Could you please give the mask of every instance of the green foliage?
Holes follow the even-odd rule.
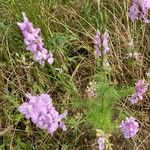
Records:
[[[119,113],[116,119],[115,112],[119,110],[115,107],[117,103],[127,96],[131,91],[131,89],[127,87],[125,88],[121,88],[121,89],[116,86],[113,85],[107,78],[105,73],[101,73],[103,74],[97,75],[94,79],[94,80],[96,83],[97,97],[92,99],[81,100],[77,102],[76,107],[82,108],[82,109],[86,110],[85,113],[86,117],[86,121],[90,123],[95,130],[98,129],[100,129],[106,133],[110,133],[114,131],[118,126],[118,122],[120,121],[119,116],[120,118]]]

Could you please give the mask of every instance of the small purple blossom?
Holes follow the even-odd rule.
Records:
[[[108,34],[109,33],[105,32],[102,38],[103,40],[104,54],[104,55],[108,53],[109,52],[108,41]]]
[[[130,100],[131,104],[134,104],[138,102],[138,101],[143,99],[143,95],[144,95],[148,88],[148,84],[143,81],[145,80],[139,80],[136,84],[134,94],[130,97],[129,98],[129,102]]]
[[[44,48],[44,44],[42,40],[43,40],[41,36],[40,35],[40,31],[42,31],[38,28],[34,28],[32,23],[30,22],[26,16],[26,15],[24,12],[22,13],[24,21],[20,23],[19,21],[17,24],[21,30],[24,38],[24,42],[26,46],[26,49],[30,51],[33,55],[34,60],[38,61],[41,65],[44,65],[46,60],[49,64],[52,64],[54,60],[53,57],[52,53],[50,52],[48,52],[48,50]]]
[[[19,108],[19,112],[23,114],[24,114],[27,119],[31,119],[33,123],[35,123],[37,127],[42,128],[40,129],[45,129],[51,134],[57,130],[57,128],[62,128],[64,132],[65,131],[67,130],[65,123],[61,120],[67,116],[67,112],[66,110],[63,114],[59,114],[55,108],[52,103],[52,101],[51,97],[47,94],[42,94],[38,96],[33,96],[30,94],[28,94],[26,95],[29,101],[28,102],[24,102]]]
[[[136,137],[136,135],[139,130],[139,124],[134,117],[129,117],[128,119],[127,117],[125,121],[122,121],[121,126],[120,124],[121,131],[126,139],[133,138],[135,135]]]
[[[96,55],[101,56],[103,54],[104,55],[109,52],[108,41],[108,34],[106,31],[102,37],[100,34],[100,32],[96,32],[96,34],[94,38],[93,39],[94,46]],[[101,49],[102,47],[102,51]]]
[[[143,19],[145,23],[150,23],[150,19],[149,21],[146,17],[150,8],[150,1],[148,0],[133,0],[132,5],[129,10],[129,14],[128,14],[131,20],[138,20]]]
[[[99,150],[104,150],[105,148],[105,138],[101,136],[100,136],[98,140],[98,146]]]
[[[101,41],[100,32],[96,32],[96,34],[93,40],[95,50],[96,54],[96,55],[101,56],[101,50],[100,52],[101,46]]]

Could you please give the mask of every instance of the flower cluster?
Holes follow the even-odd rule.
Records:
[[[101,136],[100,136],[98,140],[98,146],[99,150],[104,150],[105,148],[105,138]]]
[[[123,123],[120,125],[121,131],[123,133],[124,137],[128,139],[133,137],[136,136],[136,135],[139,130],[139,124],[134,117],[128,117],[130,118],[126,118],[126,120],[121,122]]]
[[[134,20],[138,20],[143,19],[145,23],[150,23],[150,19],[149,21],[146,17],[148,12],[150,8],[150,0],[133,0],[133,3],[129,10],[129,14],[128,14],[131,19]]]
[[[94,82],[90,82],[89,85],[89,87],[88,85],[85,91],[88,97],[89,98],[93,98],[97,97],[97,92],[95,87],[95,83]]]
[[[96,54],[96,55],[100,56],[104,55],[109,52],[108,41],[108,33],[105,32],[103,36],[100,35],[100,31],[99,33],[98,31],[93,39],[94,46]],[[102,47],[102,51],[101,49]]]
[[[139,80],[136,84],[134,94],[130,97],[129,98],[129,102],[130,100],[131,104],[134,104],[138,102],[138,101],[143,99],[143,94],[147,91],[148,87],[148,84],[143,81],[145,80]]]
[[[54,60],[53,57],[52,53],[48,52],[48,50],[44,48],[44,43],[42,41],[42,37],[40,35],[40,29],[38,28],[34,28],[32,23],[27,19],[29,18],[27,18],[25,13],[22,13],[24,21],[22,22],[18,22],[17,24],[21,30],[24,38],[24,42],[26,46],[26,49],[30,51],[33,55],[34,60],[38,61],[41,65],[45,65],[44,64],[46,60],[49,64],[52,64]]]
[[[51,134],[56,131],[58,127],[62,128],[65,132],[66,128],[66,126],[62,120],[62,119],[66,117],[67,113],[65,110],[64,114],[59,114],[55,108],[52,103],[52,101],[51,97],[47,94],[42,94],[38,96],[33,96],[29,94],[28,93],[27,97],[29,100],[28,102],[24,102],[19,108],[19,112],[20,112],[25,115],[25,116],[27,119],[31,119],[33,123],[35,123],[37,127],[42,128],[40,129],[45,129]]]

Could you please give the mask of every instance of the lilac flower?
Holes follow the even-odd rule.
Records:
[[[100,136],[98,140],[98,146],[99,150],[104,150],[105,148],[105,138],[101,136]]]
[[[96,54],[96,55],[101,56],[101,50],[100,52],[101,46],[101,39],[100,32],[96,32],[96,34],[93,40],[95,50]]]
[[[27,18],[25,13],[22,13],[24,21],[20,23],[19,21],[17,24],[20,28],[22,32],[24,38],[24,42],[26,46],[26,49],[30,51],[33,55],[34,60],[38,61],[41,65],[44,65],[46,60],[49,64],[52,64],[54,60],[53,57],[52,53],[50,52],[48,52],[48,50],[44,48],[44,44],[42,40],[43,40],[41,36],[40,35],[40,31],[42,31],[38,28],[34,28],[32,23],[27,19],[29,18]]]
[[[138,97],[137,93],[135,93],[130,97],[129,97],[128,101],[129,100],[131,104],[135,104],[139,101],[139,97]]]
[[[51,134],[57,130],[57,128],[62,128],[65,132],[67,129],[65,123],[61,120],[67,116],[67,112],[66,110],[63,114],[59,114],[55,108],[52,103],[52,101],[51,97],[47,94],[46,95],[45,93],[38,96],[33,96],[30,94],[28,94],[26,95],[29,100],[28,102],[24,102],[19,108],[19,112],[20,112],[25,115],[25,116],[27,119],[31,119],[33,123],[35,123],[37,127],[42,128],[40,129],[45,129]]]
[[[104,54],[105,54],[109,52],[108,41],[108,33],[106,31],[103,36],[103,40]]]
[[[130,139],[128,138],[133,138],[135,135],[136,137],[136,135],[139,130],[139,124],[134,117],[129,117],[128,119],[127,117],[125,121],[122,121],[121,126],[120,124],[121,131],[123,134],[125,138]]]
[[[103,36],[100,35],[100,32],[96,32],[96,34],[94,38],[93,39],[94,46],[96,55],[101,56],[102,54],[101,53],[103,53],[104,56],[105,54],[109,52],[108,41],[108,33],[105,32]],[[100,49],[103,48],[103,50]]]
[[[17,23],[20,28],[23,32],[23,34],[25,30],[28,30],[28,32],[30,28],[31,30],[33,28],[33,24],[30,22],[29,22],[28,18],[27,18],[25,13],[23,11],[22,15],[23,15],[24,22],[20,23],[19,22]]]
[[[50,65],[51,64],[52,64],[54,59],[53,58],[52,54],[50,53],[48,53],[48,51],[46,49],[42,48],[41,51],[38,51],[34,52],[33,57],[34,59],[38,61],[41,65],[44,65],[45,61],[46,59]]]
[[[129,10],[129,17],[133,20],[138,20],[143,19],[145,23],[149,23],[150,21],[150,20],[147,19],[146,16],[150,8],[150,1],[148,0],[133,0],[133,3]]]
[[[148,86],[148,84],[143,81],[145,80],[139,80],[136,84],[135,90],[138,94],[140,98],[147,90]]]
[[[31,115],[32,109],[32,105],[31,105],[28,103],[24,102],[21,106],[20,108],[19,106],[19,111],[23,113],[23,115],[24,113],[27,119],[31,118],[32,113]]]
[[[60,122],[59,126],[61,126],[59,127],[63,129],[63,131],[65,131],[67,130],[65,123],[64,125],[64,122]]]
[[[129,102],[130,100],[131,104],[134,104],[138,102],[138,101],[143,99],[143,95],[144,95],[148,88],[148,84],[143,81],[145,80],[139,80],[136,84],[134,94],[130,97],[129,98]]]

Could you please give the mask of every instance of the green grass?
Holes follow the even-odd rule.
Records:
[[[121,150],[125,149],[138,150],[146,150],[150,149],[149,144],[150,138],[149,134],[150,130],[149,115],[150,102],[149,101],[149,93],[137,106],[130,106],[126,97],[132,93],[134,84],[139,79],[144,79],[150,80],[148,73],[150,65],[149,57],[150,53],[149,47],[150,47],[149,37],[150,33],[150,24],[146,25],[140,21],[132,23],[129,19],[127,15],[129,4],[126,0],[119,1],[105,0],[100,0],[99,4],[97,0],[36,0],[0,0],[0,88],[0,131],[5,129],[13,125],[11,132],[6,132],[0,139],[0,150],[14,149],[17,150],[60,150],[93,150],[97,149],[97,129],[101,130],[108,139],[108,149]],[[49,94],[53,97],[53,102],[59,112],[63,112],[66,108],[68,111],[68,116],[65,121],[68,128],[67,132],[63,132],[59,130],[52,136],[38,128],[18,112],[18,107],[22,102],[26,100],[25,94],[29,92],[36,95],[44,92]],[[16,23],[22,21],[21,12],[25,12],[30,21],[37,27],[41,28],[42,37],[46,48],[52,51],[55,61],[53,65],[46,64],[44,67],[33,61],[32,55],[25,48],[22,35]],[[108,30],[109,36],[109,42],[110,52],[106,57],[110,64],[110,70],[106,70],[101,66],[102,62],[94,56],[94,49],[92,39],[98,29],[102,33]],[[118,128],[121,120],[131,115],[139,119],[141,129],[138,135],[135,139],[128,141],[123,138]],[[98,93],[98,97],[93,99],[88,99],[85,95],[85,90],[90,81],[95,81]],[[127,53],[133,50],[141,53],[140,59],[136,61],[134,60],[130,61],[125,59]],[[132,50],[127,45],[132,36],[135,45]],[[56,68],[63,68],[62,74]]]

